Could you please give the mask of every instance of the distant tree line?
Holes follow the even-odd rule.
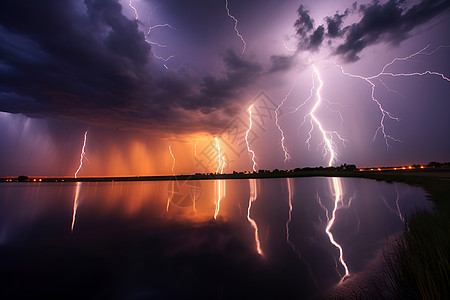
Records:
[[[433,161],[434,162],[430,162],[427,166],[427,167],[434,168],[450,168],[450,162],[446,162],[442,163]]]

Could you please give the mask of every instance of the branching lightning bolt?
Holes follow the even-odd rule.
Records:
[[[388,148],[390,147],[389,140],[395,141],[397,142],[401,142],[401,140],[395,138],[386,133],[386,130],[384,122],[387,116],[391,120],[399,121],[399,119],[391,114],[390,112],[384,109],[382,105],[379,101],[375,96],[375,89],[376,85],[371,81],[376,77],[365,77],[358,75],[356,75],[345,72],[342,66],[337,65],[341,70],[342,74],[354,78],[358,78],[367,82],[371,87],[371,100],[376,103],[381,114],[382,114],[379,126],[376,131],[373,137],[374,141],[379,132],[381,132],[385,141],[386,147]]]
[[[166,27],[168,28],[175,29],[172,25],[165,23],[167,24],[158,24],[151,26],[148,27],[147,34],[145,35],[146,39],[146,42],[150,44],[155,45],[159,47],[163,48],[167,47],[167,45],[158,43],[156,42],[151,41],[147,39],[153,29],[158,28],[162,28]],[[169,57],[167,60],[170,59]]]
[[[316,125],[322,137],[322,144],[324,144],[324,157],[329,154],[328,167],[330,167],[335,163],[336,155],[336,148],[332,138],[334,134],[336,136],[343,142],[347,141],[339,135],[336,131],[326,131],[315,113],[322,103],[322,97],[321,92],[324,84],[317,68],[313,64],[313,84],[310,95],[307,100],[298,106],[295,111],[296,111],[312,98],[315,90],[315,102],[310,112],[306,115],[302,124],[305,122],[307,117],[309,117],[311,126],[306,142],[309,146],[313,131]],[[340,178],[331,177],[332,185],[332,192],[334,196],[334,204],[330,220],[328,216],[328,210],[326,210],[327,218],[327,225],[325,231],[329,239],[331,244],[335,246],[339,251],[339,261],[345,269],[345,274],[341,278],[340,282],[342,282],[349,274],[348,268],[343,256],[343,250],[340,244],[336,242],[331,231],[335,221],[338,203],[342,201],[342,186]],[[315,82],[315,78],[317,78],[319,85],[316,89]],[[326,208],[320,203],[323,208]]]
[[[248,138],[248,136],[250,132],[252,129],[252,112],[253,104],[248,108],[249,116],[249,127],[245,135],[245,140],[247,145],[247,149],[252,158],[253,165],[252,166],[253,172],[256,172],[257,163],[256,162],[256,156],[254,151],[250,149]]]
[[[386,118],[393,119],[391,120],[400,121],[397,117],[393,116],[390,112],[384,109],[380,101],[375,96],[375,89],[376,87],[375,80],[379,80],[388,91],[391,91],[381,79],[382,76],[399,77],[404,77],[419,76],[432,75],[440,77],[444,80],[450,82],[450,78],[441,73],[435,71],[427,70],[423,72],[399,73],[387,72],[386,69],[398,61],[407,61],[418,55],[431,55],[439,49],[450,47],[448,46],[441,46],[430,52],[425,52],[429,47],[429,45],[422,49],[408,56],[395,58],[384,66],[378,74],[371,76],[365,77],[361,75],[351,74],[344,71],[343,67],[334,63],[341,71],[345,75],[351,77],[360,79],[367,82],[371,87],[371,100],[377,105],[381,115],[380,123],[374,135],[373,140],[375,140],[380,131],[383,136],[387,148],[391,147],[388,141],[402,142],[399,140],[389,135],[386,131],[384,122]]]
[[[335,147],[333,142],[331,133],[324,130],[322,125],[315,115],[314,113],[321,103],[322,98],[321,91],[323,86],[323,82],[321,79],[320,74],[315,66],[313,66],[313,69],[319,82],[320,83],[316,93],[316,102],[309,114],[311,118],[311,126],[313,121],[318,127],[322,135],[323,141],[330,156],[328,163],[329,168],[333,165],[336,156]],[[329,220],[325,231],[328,236],[330,241],[335,247],[339,249],[339,260],[345,270],[345,274],[341,278],[340,283],[349,275],[349,271],[346,263],[343,256],[343,250],[339,243],[336,242],[333,235],[330,231],[334,224],[336,216],[336,212],[338,203],[342,201],[342,186],[340,178],[332,177],[331,179],[334,192],[334,207],[333,207],[331,219]],[[309,142],[313,128],[312,125],[307,142]],[[341,141],[346,141],[341,137],[335,132],[334,132]]]
[[[314,90],[316,91],[315,96],[315,101],[314,105],[308,114],[304,118],[302,125],[305,123],[307,118],[310,117],[310,123],[311,127],[308,133],[308,137],[306,141],[309,149],[310,147],[310,141],[312,137],[312,133],[316,125],[317,126],[322,137],[322,142],[318,145],[323,144],[324,146],[323,152],[325,157],[329,154],[328,166],[331,167],[335,161],[336,157],[336,146],[333,140],[333,136],[336,136],[340,141],[344,143],[347,141],[335,131],[328,131],[324,129],[320,121],[315,114],[317,110],[320,106],[322,102],[322,97],[321,92],[323,85],[318,69],[313,64],[313,84],[310,95],[307,100],[306,100],[295,109],[294,112],[304,105],[312,98],[314,94]],[[315,83],[315,77],[319,81],[319,85],[316,90]]]
[[[77,176],[83,165],[83,161],[86,154],[85,150],[87,138],[88,131],[86,131],[84,135],[84,141],[80,156],[80,162],[79,166],[74,175],[75,178],[77,178]]]
[[[279,124],[279,113],[284,103],[288,98],[292,92],[293,89],[296,84],[297,80],[295,80],[295,81],[288,93],[283,99],[275,111],[275,123],[281,135],[281,146],[284,153],[284,162],[286,162],[291,159],[291,157],[285,145],[285,137],[284,132]]]
[[[238,20],[232,15],[231,14],[228,5],[228,0],[225,0],[225,6],[227,13],[228,17],[231,18],[234,22],[234,31],[235,31],[237,36],[239,37],[243,44],[243,47],[242,54],[244,54],[247,45],[243,37],[240,33],[237,27],[238,23]]]
[[[149,37],[152,30],[156,28],[162,28],[166,27],[168,28],[175,29],[172,25],[165,23],[167,24],[158,24],[151,26],[148,27],[147,32],[145,35],[145,41],[149,44],[157,46],[163,48],[167,47],[167,45],[161,44],[157,42],[153,41],[150,40]],[[132,0],[130,0],[128,5],[133,11],[135,16],[135,20],[139,20],[139,16],[137,8],[133,5]],[[167,62],[171,59],[175,57],[175,55],[170,55],[170,56],[166,58],[157,55],[152,51],[153,56],[156,58],[165,62]],[[164,66],[167,70],[168,68],[164,63]]]
[[[175,29],[172,25],[165,23],[167,24],[158,24],[151,26],[149,26],[147,32],[145,36],[145,41],[149,44],[157,46],[163,48],[167,47],[167,45],[158,43],[158,42],[151,41],[149,38],[151,31],[156,28],[162,28],[166,27],[171,29]],[[175,55],[171,55],[166,58],[156,55],[153,51],[152,53],[155,58],[156,58],[165,62],[167,62],[171,59],[175,57]],[[167,67],[168,66],[164,65],[166,68],[167,70]]]

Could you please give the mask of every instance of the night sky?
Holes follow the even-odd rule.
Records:
[[[249,124],[248,107],[253,104],[253,126],[249,134],[250,147],[255,151],[258,169],[285,169],[299,167],[327,165],[329,157],[317,126],[311,131],[311,115],[319,90],[321,101],[314,114],[335,144],[336,158],[332,164],[351,163],[361,167],[450,161],[450,34],[450,1],[438,0],[399,1],[263,0],[228,1],[229,17],[223,0],[138,0],[130,1],[106,0],[54,0],[30,1],[2,0],[0,11],[0,176],[34,175],[71,176],[78,167],[84,132],[88,130],[85,163],[79,176],[171,174],[172,160],[168,148],[170,144],[176,159],[174,174],[216,171],[214,137],[218,137],[226,160],[225,172],[252,169],[252,163],[242,139]],[[292,159],[285,162],[280,133],[275,123],[276,112],[285,137],[284,144]],[[369,81],[345,75],[342,71],[355,75],[373,78]],[[375,97],[385,112],[371,99],[372,83]],[[382,69],[395,58],[405,58],[414,54],[410,59],[400,59]]]

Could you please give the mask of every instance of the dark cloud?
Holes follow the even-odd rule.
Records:
[[[152,48],[146,41],[137,21],[129,19],[123,15],[121,4],[116,0],[87,0],[82,3],[73,0],[15,1],[3,1],[0,16],[0,111],[22,113],[35,117],[68,118],[98,125],[127,128],[172,129],[166,126],[176,120],[180,121],[176,127],[179,131],[197,128],[206,125],[194,122],[185,116],[192,110],[208,113],[222,109],[228,111],[240,100],[237,95],[256,78],[261,69],[258,64],[244,59],[229,49],[223,56],[225,68],[222,76],[212,75],[200,76],[185,67],[177,71],[163,72],[152,56]]]
[[[301,4],[297,11],[298,15],[298,18],[294,24],[296,31],[297,36],[299,40],[298,48],[301,50],[316,50],[321,43],[323,38],[323,26],[320,30],[321,25],[311,34],[314,28],[314,20],[309,16],[309,11],[305,9]]]
[[[344,43],[338,46],[335,53],[341,55],[348,61],[355,61],[359,59],[359,53],[366,47],[370,45],[382,42],[397,44],[409,37],[414,29],[441,14],[447,11],[450,6],[450,2],[445,0],[423,0],[419,3],[409,8],[403,8],[404,1],[395,0],[391,0],[383,4],[379,4],[379,2],[375,1],[368,5],[361,5],[359,9],[363,16],[360,22],[351,25],[345,28],[346,32]]]
[[[294,56],[274,55],[270,57],[271,62],[271,66],[268,73],[272,73],[282,71],[286,71],[290,69],[295,64],[294,57]]]
[[[325,30],[323,26],[319,26],[313,33],[310,37],[309,40],[309,49],[312,50],[317,50],[318,48],[321,44],[324,38]]]
[[[208,101],[212,101],[220,106],[224,99],[237,97],[239,92],[241,92],[241,88],[245,87],[248,83],[252,82],[257,74],[259,74],[262,68],[259,64],[245,60],[240,56],[231,50],[227,50],[223,58],[227,70],[224,78],[218,79],[212,76],[208,76],[203,79],[203,85],[202,94],[198,98],[200,104]]]
[[[332,39],[344,39],[335,49],[334,54],[342,56],[347,61],[351,62],[359,59],[359,53],[368,46],[382,42],[394,44],[398,44],[412,35],[417,27],[448,11],[450,5],[450,1],[442,0],[423,0],[412,6],[407,6],[406,2],[402,0],[391,0],[382,4],[376,0],[369,4],[361,5],[357,8],[356,2],[342,14],[337,13],[332,17],[325,17],[325,26],[321,25],[314,29],[314,20],[310,17],[309,12],[301,4],[298,10],[298,18],[294,24],[299,42],[298,50],[304,50],[315,51],[319,49],[324,39],[325,35],[330,39],[330,45]],[[351,13],[357,11],[362,14],[361,20],[356,23],[343,27],[344,20]]]
[[[303,5],[300,5],[300,6],[297,11],[298,13],[298,18],[295,23],[294,25],[296,29],[299,36],[305,36],[312,30],[314,26],[314,22],[312,18],[310,17],[309,12],[309,11],[305,9]]]
[[[333,17],[327,17],[325,18],[327,25],[327,36],[331,38],[334,38],[339,37],[344,33],[341,29],[344,21],[345,19],[348,15],[350,11],[348,8],[343,14],[336,13]]]

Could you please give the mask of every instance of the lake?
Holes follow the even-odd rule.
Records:
[[[348,277],[363,271],[385,245],[388,237],[402,231],[404,219],[417,209],[431,210],[432,206],[422,189],[406,185],[354,178],[329,178],[315,177],[309,178],[144,182],[27,183],[0,183],[0,299],[29,297],[119,299],[281,299],[289,297],[304,299],[318,297]]]

